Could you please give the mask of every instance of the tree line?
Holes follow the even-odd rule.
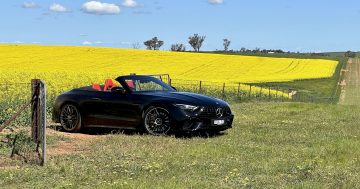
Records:
[[[223,39],[223,50],[216,50],[216,52],[228,52],[232,53],[253,54],[298,54],[301,52],[296,52],[284,51],[281,49],[259,49],[261,48],[249,49],[243,47],[239,50],[229,50],[229,49],[231,42],[229,39]],[[202,36],[198,34],[192,34],[194,35],[188,37],[188,42],[195,52],[200,52],[200,50],[206,38],[206,36]],[[158,37],[153,37],[153,38],[144,42],[144,44],[148,50],[158,50],[164,45],[164,41],[159,39]],[[183,52],[187,51],[186,46],[185,44],[179,43],[174,43],[176,44],[172,44],[170,50],[172,51]],[[356,57],[357,55],[356,53],[351,51],[347,51],[344,55],[346,57]],[[330,56],[329,54],[325,53],[310,53],[311,56]],[[134,49],[139,49],[141,45],[138,43],[136,43],[132,45]]]
[[[206,36],[202,36],[198,34],[194,34],[188,38],[188,42],[195,52],[200,52],[200,50],[206,38]],[[159,39],[158,37],[153,37],[153,38],[144,42],[144,44],[148,50],[159,50],[161,46],[165,45],[164,44],[164,41]],[[186,47],[186,45],[181,43],[174,43],[176,44],[172,44],[170,50],[173,51],[183,52],[187,50]],[[228,51],[231,41],[227,39],[224,39],[223,41],[224,51]],[[140,47],[138,43],[134,44],[133,43],[133,47],[137,49],[137,48],[141,48]]]

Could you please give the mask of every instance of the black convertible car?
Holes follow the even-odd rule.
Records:
[[[55,103],[53,113],[53,120],[61,125],[64,130],[70,132],[77,132],[83,127],[104,127],[128,129],[137,129],[155,135],[165,134],[171,131],[175,132],[180,131],[191,132],[200,131],[219,132],[231,128],[234,116],[231,111],[227,103],[219,99],[203,95],[185,92],[178,92],[172,87],[163,82],[159,79],[150,76],[131,75],[127,76],[121,76],[116,79],[117,84],[110,79],[105,80],[105,85],[94,84],[90,86],[74,89],[58,96]]]

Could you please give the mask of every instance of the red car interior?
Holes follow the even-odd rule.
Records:
[[[117,86],[117,85],[113,83],[112,79],[106,79],[105,82],[104,91],[107,91],[112,89],[112,88]]]
[[[134,89],[135,88],[134,81],[132,80],[126,80],[126,82],[129,88]]]
[[[97,91],[101,91],[101,86],[98,84],[94,84],[93,83],[92,88]]]

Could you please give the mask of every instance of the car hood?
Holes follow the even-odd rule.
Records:
[[[181,103],[193,105],[204,106],[228,106],[228,105],[225,101],[212,97],[204,95],[194,93],[186,92],[148,92],[144,93],[141,93],[141,95],[148,96],[150,96],[164,100],[172,101],[174,103]]]

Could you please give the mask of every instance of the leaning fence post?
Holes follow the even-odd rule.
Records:
[[[170,86],[172,86],[172,79],[170,77],[168,80]]]

